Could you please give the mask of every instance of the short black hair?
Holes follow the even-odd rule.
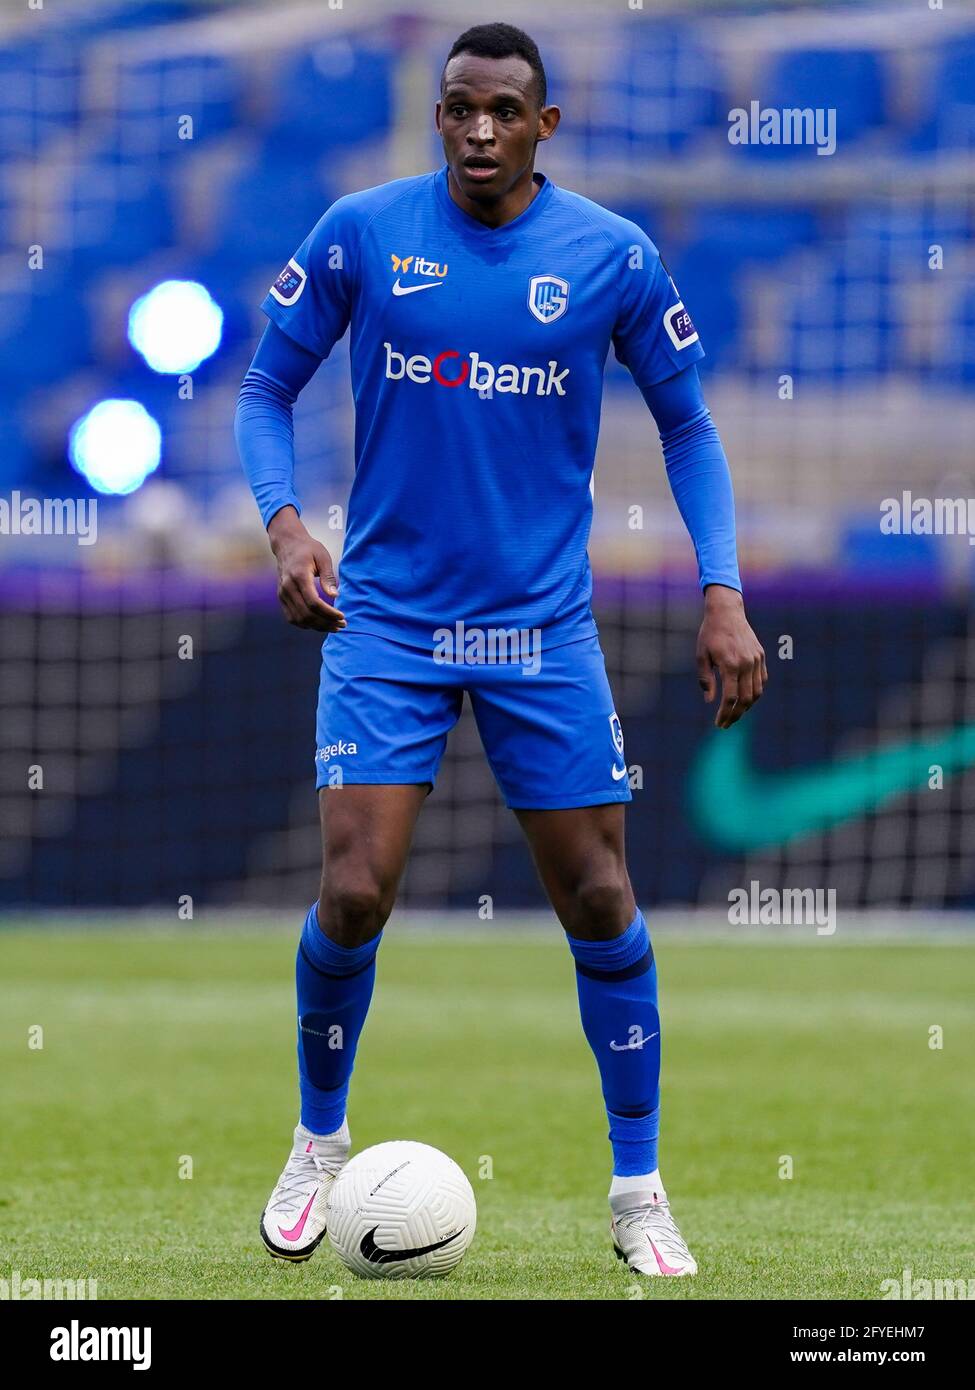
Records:
[[[547,81],[544,66],[537,46],[533,39],[523,31],[512,25],[499,22],[474,26],[468,29],[457,38],[448,55],[445,65],[461,53],[496,59],[517,56],[525,60],[534,72],[538,98],[540,108],[546,104],[547,94]],[[440,81],[443,88],[443,73]]]

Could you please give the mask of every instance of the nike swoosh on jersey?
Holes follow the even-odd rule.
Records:
[[[625,766],[621,769],[614,765],[611,769],[613,779],[618,781],[627,775],[627,769]]]
[[[433,288],[441,287],[444,281],[437,281],[427,284],[423,284],[403,287],[398,276],[392,287],[392,292],[394,296],[403,296]]]
[[[369,1262],[379,1264],[403,1261],[426,1254],[443,1247],[459,1237],[467,1227],[462,1228],[437,1242],[421,1247],[398,1250],[387,1250],[379,1247],[374,1240],[378,1225],[363,1236],[360,1245],[360,1252]]]
[[[747,732],[739,725],[706,740],[692,769],[689,785],[691,811],[698,826],[711,840],[735,852],[775,846],[842,824],[879,809],[894,798],[926,786],[932,765],[939,765],[946,774],[960,771],[975,764],[975,724],[965,724],[938,736],[908,738],[891,745],[841,757],[806,768],[760,773],[750,762]]]

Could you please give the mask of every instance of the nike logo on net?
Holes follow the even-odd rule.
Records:
[[[399,1250],[387,1250],[378,1246],[374,1240],[378,1225],[363,1236],[360,1246],[360,1252],[369,1262],[379,1264],[398,1262],[421,1256],[442,1248],[460,1236],[467,1227],[462,1227],[447,1237],[426,1246]]]
[[[738,725],[703,743],[690,777],[690,805],[698,828],[712,841],[731,851],[745,851],[777,846],[881,810],[891,799],[927,787],[932,766],[938,764],[945,775],[960,772],[975,764],[975,724],[962,724],[942,734],[907,738],[888,745],[802,768],[765,772],[755,768],[749,755],[747,730]],[[730,804],[735,814],[726,813]]]
[[[614,1039],[610,1041],[610,1049],[618,1052],[628,1050],[639,1050],[649,1041],[653,1038],[659,1036],[659,1032],[655,1032],[637,1041],[624,1044],[617,1044]]]
[[[441,281],[437,281],[427,284],[414,285],[405,287],[401,285],[399,277],[398,276],[392,287],[392,292],[394,296],[403,296],[429,289],[439,287],[445,282]]]

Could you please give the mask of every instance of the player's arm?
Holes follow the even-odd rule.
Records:
[[[707,703],[713,701],[716,691],[715,669],[721,678],[722,696],[715,722],[722,729],[736,722],[762,695],[768,676],[764,651],[746,618],[737,561],[734,497],[729,467],[721,442],[702,393],[696,365],[691,364],[674,376],[641,390],[658,426],[669,483],[681,515],[694,544],[706,610],[697,641],[697,675]]]
[[[240,390],[235,418],[235,436],[244,471],[261,512],[278,566],[278,596],[289,622],[297,626],[329,632],[346,626],[341,612],[322,599],[322,590],[329,600],[338,593],[333,562],[326,548],[307,531],[300,518],[301,508],[294,486],[294,435],[293,408],[299,394],[320,365],[321,358],[292,339],[272,322],[266,328]]]
[[[704,355],[696,329],[653,243],[636,224],[626,224],[629,244],[620,246],[619,299],[613,341],[617,358],[630,370],[658,423],[671,488],[696,550],[706,610],[697,643],[697,674],[707,702],[716,694],[715,668],[721,680],[722,696],[715,722],[722,729],[734,724],[762,693],[768,677],[764,653],[745,616],[737,564],[733,491],[727,461],[701,392],[695,363]]]
[[[346,626],[344,615],[329,602],[338,592],[334,566],[326,548],[305,529],[294,484],[294,444],[293,407],[298,395],[347,328],[350,321],[357,272],[359,227],[353,198],[333,203],[272,285],[261,307],[270,320],[241,388],[235,421],[235,432],[243,467],[259,507],[278,566],[278,596],[288,620],[296,626],[330,632]]]

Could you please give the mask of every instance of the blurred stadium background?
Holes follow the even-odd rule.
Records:
[[[640,222],[659,246],[702,335],[704,389],[733,465],[748,613],[768,651],[773,685],[759,712],[729,738],[722,764],[692,663],[700,606],[691,548],[669,494],[653,423],[624,370],[609,364],[595,483],[595,607],[637,786],[629,819],[632,877],[643,905],[723,906],[736,884],[834,887],[844,908],[959,908],[975,906],[975,775],[962,743],[975,725],[975,658],[971,606],[975,553],[966,536],[881,534],[883,498],[975,496],[971,450],[975,432],[975,14],[959,5],[672,5],[494,3],[488,12],[427,0],[213,4],[176,0],[27,0],[0,16],[0,498],[98,498],[98,538],[0,534],[0,905],[14,908],[214,905],[292,908],[315,896],[319,851],[313,768],[318,641],[280,618],[267,543],[238,465],[231,428],[235,398],[264,320],[257,307],[273,277],[336,196],[442,163],[431,117],[439,70],[451,40],[470,23],[498,17],[524,26],[539,43],[564,124],[538,163],[552,178]],[[402,901],[420,909],[472,907],[489,891],[497,911],[542,903],[516,821],[502,806],[466,711],[420,823]],[[352,412],[344,343],[303,394],[296,413],[298,481],[310,526],[336,554],[352,465]],[[837,151],[825,159],[808,147],[730,145],[727,113],[756,99],[763,105],[836,108]],[[787,776],[897,746],[915,750],[913,774],[865,762],[867,790],[831,812],[814,783]],[[779,776],[793,799],[773,827],[752,824],[737,796],[749,776]],[[187,301],[171,289],[132,306],[172,280],[204,287]],[[928,763],[944,763],[944,788],[929,788]],[[435,529],[436,501],[416,498]],[[510,546],[531,519],[512,517]]]

